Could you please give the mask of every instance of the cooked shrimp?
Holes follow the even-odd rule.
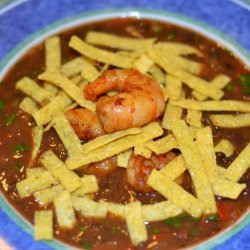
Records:
[[[80,109],[75,109],[69,110],[65,112],[65,115],[73,128],[80,139],[87,141],[91,140],[105,133],[99,120],[97,116],[92,112],[88,110],[83,108],[78,108]]]
[[[100,97],[97,102],[97,113],[105,131],[109,133],[115,131],[132,127],[142,126],[159,117],[163,112],[165,108],[165,101],[159,85],[151,78],[143,74],[136,70],[130,69],[116,69],[105,71],[97,80],[86,86],[84,92],[87,99],[95,101],[97,97],[110,91],[115,90],[121,92],[116,95],[111,97],[105,96]]]
[[[149,192],[153,190],[147,184],[147,180],[149,175],[152,171],[154,169],[160,169],[165,166],[165,165],[176,157],[175,153],[171,152],[168,152],[168,153],[160,155],[153,154],[151,158],[147,159],[142,156],[136,155],[131,155],[128,164],[126,171],[127,180],[130,185],[137,190],[143,192]]]

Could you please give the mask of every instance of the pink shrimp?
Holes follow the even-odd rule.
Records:
[[[100,97],[97,101],[97,113],[105,131],[109,133],[115,131],[132,127],[142,126],[159,117],[163,112],[165,108],[165,102],[159,84],[149,77],[136,70],[130,69],[115,69],[106,71],[100,77],[90,84],[86,86],[84,92],[87,99],[95,101],[97,97],[110,91],[115,90],[121,92],[116,95],[111,97],[105,96]]]
[[[154,169],[158,169],[158,170],[165,166],[165,165],[176,157],[175,153],[174,153],[170,151],[170,152],[160,155],[153,154],[151,158],[147,159],[142,156],[136,155],[131,155],[130,160],[129,158],[128,166],[126,170],[126,174],[128,183],[135,189],[142,192],[149,192],[153,190],[147,184],[147,180],[149,175],[152,171]]]

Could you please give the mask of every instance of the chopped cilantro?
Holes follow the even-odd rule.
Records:
[[[167,38],[169,41],[173,41],[176,40],[177,36],[177,34],[173,32],[172,32],[168,34]]]
[[[86,249],[92,249],[93,245],[90,241],[87,241],[83,243],[83,247]]]
[[[6,122],[6,126],[10,126],[14,121],[16,117],[16,116],[15,112],[14,114],[12,114],[8,116],[7,115]]]
[[[21,143],[19,144],[17,144],[14,150],[14,154],[16,154],[24,152],[28,150],[30,148],[26,145]]]
[[[195,230],[191,230],[188,232],[188,236],[191,237],[196,237],[200,235],[199,231]]]
[[[119,227],[115,226],[114,225],[111,229],[112,234],[113,233],[117,233],[119,231]]]
[[[0,100],[0,112],[4,107],[5,103],[4,102],[1,98]]]
[[[231,93],[233,89],[233,86],[231,82],[227,84],[225,88],[227,92],[227,93]]]
[[[86,230],[86,226],[81,225],[78,229],[78,232],[84,232]]]
[[[17,165],[13,165],[13,167],[12,167],[15,172],[18,173],[22,172],[22,170],[23,166],[19,164],[15,164]]]
[[[169,218],[165,220],[165,223],[169,226],[174,228],[178,228],[182,226],[183,226],[183,222],[181,217],[180,216],[176,216],[176,217]]]
[[[240,84],[244,87],[244,90],[245,94],[250,94],[250,75],[245,74],[241,74],[243,75],[240,75],[239,80]]]
[[[215,222],[219,221],[219,217],[218,214],[210,214],[212,215],[208,215],[206,218],[206,221],[209,222]]]
[[[155,234],[159,234],[160,230],[157,228],[152,228],[151,230],[152,234],[157,235]]]

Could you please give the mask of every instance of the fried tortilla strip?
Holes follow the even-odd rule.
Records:
[[[208,86],[213,86],[215,88],[219,89],[223,89],[231,80],[228,76],[221,74],[223,75],[217,75],[211,82],[210,81]],[[201,101],[205,101],[207,98],[207,96],[203,95],[198,92],[194,90],[193,89],[192,94],[197,100]]]
[[[250,126],[250,113],[248,114],[244,114],[230,115],[226,115],[218,114],[210,115],[209,117],[213,124],[214,125],[218,127],[230,128],[245,127]]]
[[[145,221],[150,222],[155,221],[159,221],[164,220],[168,218],[176,216],[182,213],[184,211],[178,207],[170,202],[171,201],[163,201],[154,204],[144,205],[142,205],[142,213]]]
[[[37,202],[42,206],[47,205],[53,202],[54,198],[60,193],[65,190],[63,186],[64,185],[59,184],[59,185],[52,186],[51,188],[43,189],[45,190],[38,191],[33,194]]]
[[[49,171],[44,168],[38,167],[35,168],[26,168],[26,178],[34,177],[38,177],[44,173]]]
[[[199,110],[204,111],[231,111],[246,112],[250,112],[250,103],[248,102],[238,101],[232,100],[212,101],[197,101],[189,99],[181,99],[177,100],[170,100],[170,103],[175,106],[181,107],[187,109]]]
[[[160,83],[159,84],[164,86],[165,84],[165,74],[158,65],[154,64],[149,68],[148,72],[156,82]]]
[[[56,118],[52,120],[52,125],[56,131],[60,138],[67,151],[68,155],[68,157],[67,161],[74,161],[74,159],[78,157],[79,154],[82,154],[82,145],[79,138],[72,127],[65,115],[61,113]]]
[[[134,154],[136,155],[140,155],[148,159],[151,158],[152,152],[151,150],[146,147],[147,142],[142,142],[144,143],[141,143],[135,146],[134,149]]]
[[[81,178],[74,172],[68,169],[64,163],[50,150],[44,153],[40,158],[40,162],[44,165],[44,167],[48,169],[53,176],[60,181],[63,186],[70,192],[74,191],[80,187],[81,187],[82,183]]]
[[[153,141],[146,142],[145,146],[158,155],[166,153],[175,148],[178,148],[178,145],[173,135],[171,134],[168,135],[157,140]]]
[[[152,45],[156,40],[156,38],[141,39],[131,38],[114,35],[107,33],[103,32],[92,31],[88,32],[85,39],[87,43],[115,48],[117,49],[121,49],[131,51],[138,50],[142,50]]]
[[[38,106],[37,105],[31,98],[27,97],[25,97],[22,101],[19,106],[20,109],[29,114],[33,116],[34,113],[39,110]]]
[[[146,74],[150,67],[154,64],[152,60],[148,58],[145,54],[141,55],[134,63],[134,68],[141,72],[141,73]]]
[[[125,217],[128,230],[129,234],[132,244],[136,246],[141,243],[147,240],[148,239],[146,225],[145,227],[142,211],[142,206],[140,202],[136,201],[137,202],[130,203],[126,206],[125,211]]]
[[[233,182],[227,180],[220,176],[216,162],[215,150],[213,144],[213,137],[211,128],[208,126],[204,128],[197,131],[197,143],[206,171],[213,190],[216,195],[219,195],[223,197],[234,199],[236,199],[244,189],[247,186],[244,184],[240,184]]]
[[[153,170],[149,176],[147,183],[150,186],[161,194],[166,198],[172,203],[181,209],[194,217],[200,217],[202,214],[204,210],[204,206],[201,201],[200,201],[191,194],[186,191],[167,176],[156,170]]]
[[[235,149],[233,145],[229,140],[223,139],[215,146],[215,152],[221,152],[225,154],[227,156],[225,157],[230,157],[234,152]]]
[[[54,184],[55,180],[53,176],[48,172],[46,172],[42,174],[36,177],[37,176],[33,176],[25,179],[21,181],[16,184],[16,188],[20,197],[21,198],[22,198],[26,197],[37,191],[45,189],[49,187]]]
[[[238,182],[245,172],[249,169],[250,165],[250,142],[241,152],[237,157],[230,165],[226,170],[224,177],[234,182]]]
[[[190,125],[194,127],[201,128],[202,126],[202,112],[198,110],[196,110],[188,109],[187,111],[186,122]]]
[[[54,203],[56,216],[59,227],[64,228],[71,228],[75,225],[76,221],[75,214],[71,198],[70,192],[66,190],[65,190],[61,192],[54,198]]]
[[[76,36],[72,36],[69,43],[69,46],[77,51],[81,54],[94,60],[96,60],[100,62],[123,68],[131,68],[133,64],[133,59],[115,54],[115,53],[105,50],[94,47],[86,43],[78,37]]]
[[[41,145],[43,134],[43,127],[41,126],[37,126],[32,129],[32,133],[34,146],[33,146],[31,158],[31,162],[33,162],[37,156]]]
[[[95,80],[101,75],[100,73],[93,65],[89,64],[85,64],[85,65],[82,70],[81,73],[82,77],[85,79],[89,82],[91,82]]]
[[[75,169],[88,164],[92,162],[95,162],[103,160],[118,154],[131,148],[139,144],[157,137],[161,135],[162,135],[163,131],[159,124],[156,122],[152,122],[142,128],[142,132],[136,135],[128,135],[124,137],[111,142],[101,147],[89,152],[88,154],[84,154],[81,156],[79,156],[79,158],[76,162],[71,164],[72,165],[67,165],[69,169]]]
[[[56,97],[52,98],[48,104],[44,106],[33,114],[33,116],[38,126],[41,126],[47,124],[67,107],[72,103],[72,101],[64,92],[60,92]]]
[[[143,131],[142,130],[141,128],[131,128],[123,130],[122,130],[114,132],[115,133],[107,134],[103,135],[96,138],[83,145],[83,149],[84,153],[89,153],[89,152],[97,149],[108,144],[109,143],[124,137],[130,135],[134,135],[139,134]]]
[[[35,211],[34,220],[34,236],[35,240],[52,240],[53,238],[53,211],[49,210],[45,210],[43,211]]]
[[[127,168],[128,162],[130,157],[132,153],[132,150],[127,150],[123,152],[122,152],[117,155],[117,165],[120,167]]]
[[[202,203],[205,207],[205,213],[216,213],[217,209],[215,200],[211,185],[207,176],[206,171],[197,146],[193,139],[191,134],[187,125],[183,120],[180,120],[175,122],[174,126],[172,126],[172,131],[175,137],[185,162],[188,170],[190,174],[195,188],[196,194],[198,198]]]
[[[80,73],[81,73],[82,69],[85,67],[86,61],[83,57],[78,57],[69,61],[62,65],[61,69],[61,73],[65,76],[67,77],[71,77]]]
[[[122,218],[125,218],[125,209],[126,205],[110,202],[104,201],[102,200],[98,203],[102,204],[107,207],[107,211],[112,214],[116,216],[118,216]]]
[[[72,199],[73,205],[76,210],[79,210],[82,215],[88,217],[105,218],[107,213],[107,207],[106,205],[99,202],[92,201],[92,200],[86,197],[80,197],[73,195],[72,194]]]
[[[16,88],[32,98],[33,100],[41,104],[45,102],[44,101],[48,100],[52,97],[51,93],[39,85],[33,80],[28,77],[23,77],[23,78],[19,80],[16,84]]]
[[[161,52],[153,48],[148,48],[147,50],[147,54],[151,60],[158,64],[160,66],[168,73],[174,76],[182,82],[184,83],[190,88],[197,91],[202,94],[212,98],[213,99],[217,100],[221,99],[224,93],[222,91],[215,88],[208,88],[208,82],[197,76],[191,74],[182,69],[171,62],[168,58],[162,57],[162,56]]]
[[[84,175],[81,179],[82,183],[82,186],[75,191],[74,190],[73,195],[78,196],[84,196],[86,194],[97,192],[99,189],[98,182],[97,184],[97,179],[95,175]]]
[[[176,100],[180,98],[181,97],[182,89],[182,82],[180,81],[176,78],[170,75],[166,75],[166,87],[167,91],[169,94],[169,98],[173,100]]]
[[[59,73],[51,72],[44,72],[38,76],[38,79],[43,80],[45,80],[54,84],[60,88],[61,88],[74,100],[81,106],[86,108],[94,112],[95,110],[95,103],[94,103],[91,101],[86,100],[83,94],[81,89],[72,82],[71,80]]]

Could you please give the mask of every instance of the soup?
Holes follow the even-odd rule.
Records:
[[[1,82],[0,93],[0,152],[1,190],[10,203],[28,220],[35,223],[36,239],[50,239],[52,234],[58,239],[73,246],[88,249],[176,249],[192,245],[215,235],[234,223],[249,209],[250,177],[249,143],[250,105],[249,101],[250,71],[230,51],[200,34],[174,25],[152,20],[122,18],[91,23],[65,31],[28,51],[9,71]],[[36,228],[38,224],[48,230],[44,234]],[[39,211],[50,212],[42,215]]]

